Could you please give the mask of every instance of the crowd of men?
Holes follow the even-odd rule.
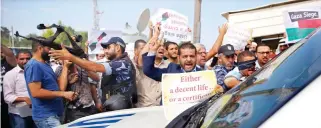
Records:
[[[232,45],[222,45],[223,38],[229,27],[225,24],[218,28],[219,34],[211,49],[207,52],[205,46],[199,43],[183,42],[182,43],[166,41],[160,38],[161,33],[159,23],[153,27],[150,27],[150,38],[147,42],[144,40],[137,40],[134,45],[135,49],[134,51],[135,55],[132,60],[125,51],[126,47],[126,43],[119,37],[113,37],[107,42],[100,43],[104,49],[104,54],[100,54],[96,55],[96,62],[91,61],[77,57],[68,52],[62,44],[63,50],[53,50],[35,41],[32,44],[32,53],[25,51],[19,51],[15,56],[10,49],[1,44],[1,77],[3,90],[2,103],[1,107],[2,126],[7,127],[30,127],[47,128],[70,122],[82,117],[97,113],[139,107],[144,107],[157,106],[161,105],[161,96],[162,92],[161,88],[162,74],[167,73],[179,73],[194,72],[206,70],[211,70],[216,73],[217,85],[216,91],[225,92],[236,86],[257,70],[261,68],[276,56],[271,50],[268,45],[262,43],[256,44],[250,40],[244,51],[235,50]],[[206,65],[206,62],[212,59],[212,65]],[[282,45],[282,52],[287,48]],[[4,125],[9,122],[11,125]],[[7,103],[8,108],[4,107]]]

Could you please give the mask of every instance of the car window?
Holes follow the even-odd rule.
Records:
[[[226,93],[225,95],[233,95],[223,107],[221,105],[219,112],[213,112],[209,108],[202,127],[222,127],[226,128],[233,127],[257,127],[262,123],[287,102],[292,97],[302,89],[317,76],[319,76],[321,71],[316,65],[321,65],[320,56],[321,52],[320,47],[321,49],[321,32],[318,32],[309,38],[308,40],[304,40],[294,45],[275,59],[270,62],[259,71],[255,73],[239,85]],[[214,115],[211,113],[217,113]]]

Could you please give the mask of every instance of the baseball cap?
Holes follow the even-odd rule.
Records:
[[[222,54],[229,56],[227,55],[231,55],[235,54],[235,51],[233,45],[229,44],[228,44],[221,46],[218,52],[219,54],[222,53],[224,53]]]
[[[124,48],[126,48],[126,45],[124,41],[119,37],[114,37],[110,38],[107,42],[102,42],[101,45],[104,49],[105,48],[109,46],[107,45],[113,44],[117,44]]]

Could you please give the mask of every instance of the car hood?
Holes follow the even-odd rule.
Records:
[[[154,107],[137,108],[131,109],[121,110],[101,113],[81,118],[69,123],[68,123],[58,127],[61,128],[67,127],[71,128],[90,127],[102,128],[106,127],[111,128],[120,128],[129,127],[133,126],[141,128],[163,128],[171,121],[166,119],[164,114],[164,110],[162,106],[156,106]]]

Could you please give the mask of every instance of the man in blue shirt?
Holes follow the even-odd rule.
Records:
[[[61,76],[57,79],[57,77],[54,72],[50,66],[47,62],[48,62],[50,58],[48,55],[49,51],[49,47],[43,46],[37,42],[32,43],[33,56],[31,60],[26,64],[25,69],[25,78],[28,91],[31,99],[32,105],[32,117],[34,121],[38,128],[48,128],[55,127],[61,125],[59,117],[63,114],[63,97],[69,100],[73,100],[75,96],[74,92],[66,92],[62,91],[67,85],[67,72],[68,66],[64,66],[63,72]]]

